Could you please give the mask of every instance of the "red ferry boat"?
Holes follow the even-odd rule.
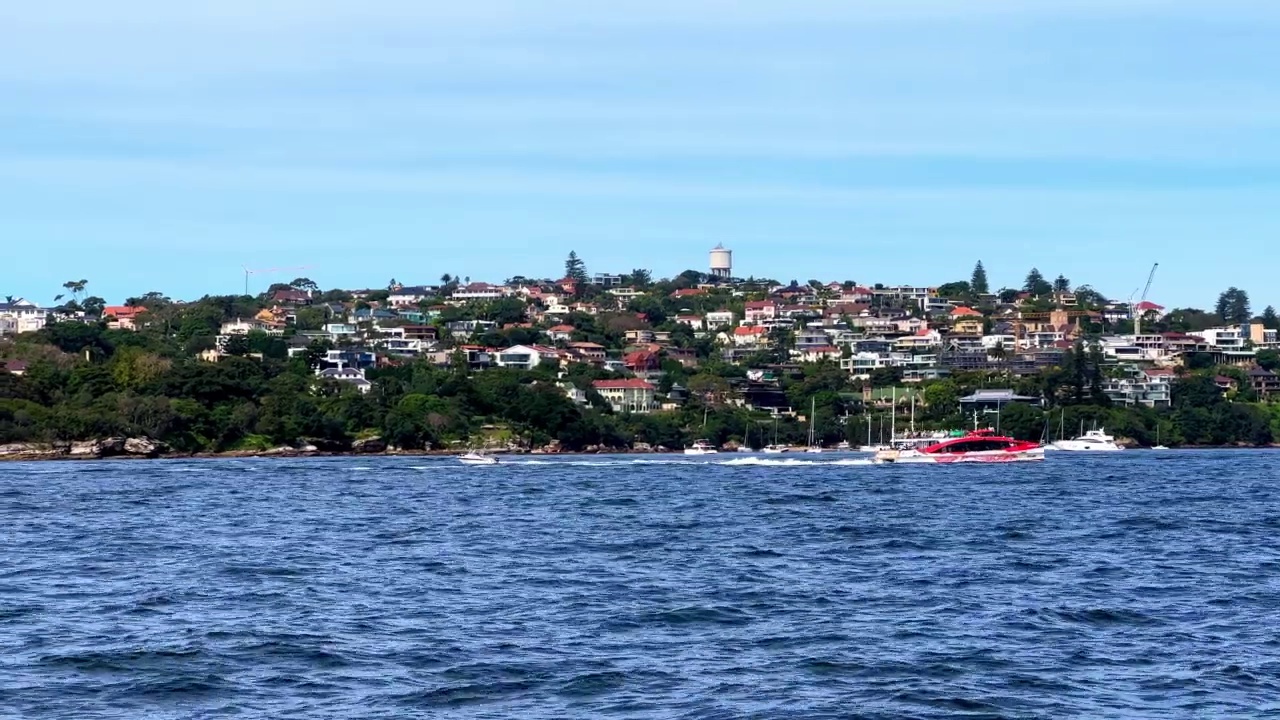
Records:
[[[997,435],[991,430],[976,430],[958,438],[949,439],[920,449],[888,450],[878,452],[874,459],[875,463],[888,464],[905,463],[918,464],[989,463],[1036,461],[1044,461],[1044,447],[1040,444]]]

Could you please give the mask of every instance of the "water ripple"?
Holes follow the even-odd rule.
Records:
[[[496,468],[466,468],[446,459],[394,458],[0,464],[0,716],[71,718],[376,718],[400,716],[509,718],[836,718],[1266,717],[1280,715],[1280,552],[1271,540],[1280,524],[1280,453],[1177,452],[1057,459],[1027,467],[873,467],[837,458],[517,458]]]

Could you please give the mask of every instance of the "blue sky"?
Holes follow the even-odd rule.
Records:
[[[242,267],[312,266],[306,273],[326,287],[433,281],[446,272],[495,281],[517,274],[556,275],[574,249],[594,272],[646,267],[661,276],[707,265],[707,250],[723,241],[741,275],[933,284],[964,278],[982,258],[995,285],[1019,285],[1031,265],[1126,299],[1160,260],[1151,298],[1168,305],[1208,305],[1230,284],[1249,290],[1256,308],[1280,301],[1275,279],[1280,220],[1279,5],[1270,0],[1078,0],[1065,4],[995,0],[592,1],[248,0],[190,3],[155,0],[15,0],[0,7],[0,292],[49,302],[65,280],[88,278],[90,290],[114,302],[152,289],[187,298],[242,289]]]

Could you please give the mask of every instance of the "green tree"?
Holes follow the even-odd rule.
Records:
[[[947,299],[956,299],[967,300],[971,295],[971,284],[963,281],[945,283],[937,288],[938,296]]]
[[[630,274],[631,285],[637,289],[645,289],[653,283],[650,271],[646,269],[633,269]]]
[[[1070,291],[1071,285],[1070,280],[1060,274],[1053,283],[1053,288],[1055,292],[1064,293]]]
[[[969,285],[972,292],[976,295],[983,295],[989,292],[988,278],[983,264],[980,259],[974,267]]]
[[[575,251],[571,251],[565,263],[565,277],[575,281],[580,284],[586,284],[589,280],[585,264],[578,256]]]
[[[1034,296],[1046,295],[1052,292],[1053,287],[1043,276],[1037,268],[1032,268],[1029,272],[1024,283],[1023,289]]]
[[[1248,293],[1233,286],[1220,294],[1216,306],[1216,314],[1225,322],[1235,324],[1248,323],[1251,317]]]
[[[1280,317],[1278,317],[1276,309],[1272,306],[1268,305],[1263,311],[1260,320],[1262,325],[1267,329],[1280,330]]]

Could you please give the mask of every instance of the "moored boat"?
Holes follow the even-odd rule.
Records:
[[[703,455],[718,454],[719,450],[707,440],[699,439],[694,442],[690,447],[684,449],[684,455]]]
[[[883,450],[877,453],[873,461],[879,464],[927,464],[990,463],[1044,461],[1044,447],[1039,444],[997,435],[991,430],[977,430],[960,437],[952,438],[921,448],[897,450]]]
[[[1082,452],[1115,452],[1125,449],[1116,443],[1114,437],[1105,433],[1105,429],[1090,430],[1071,440],[1060,440],[1052,444],[1055,450]]]

